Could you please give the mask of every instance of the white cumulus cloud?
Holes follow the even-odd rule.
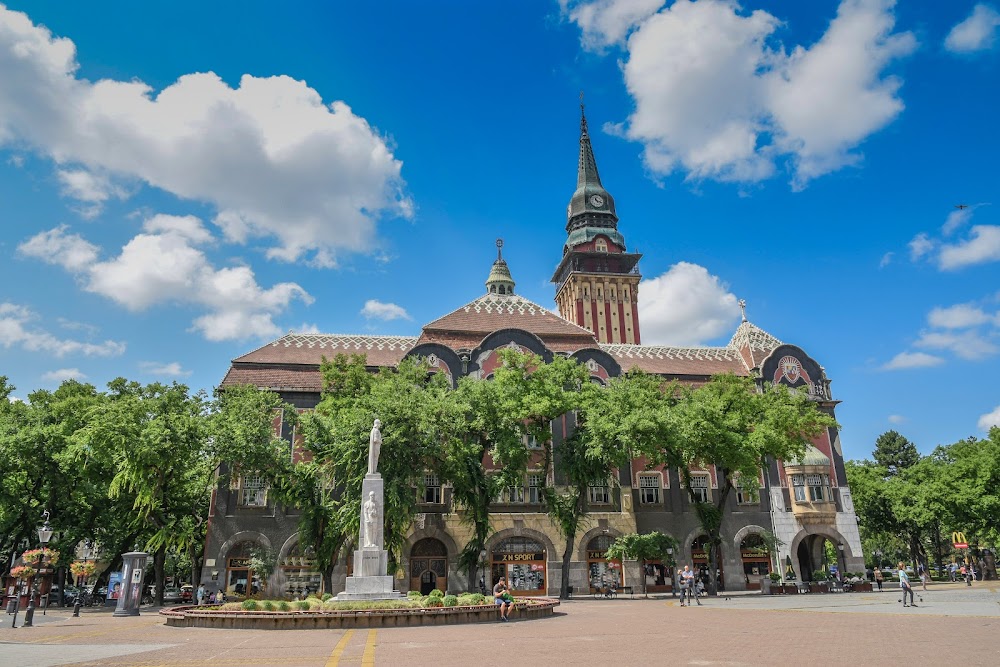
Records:
[[[734,329],[738,319],[737,298],[718,277],[710,274],[706,268],[692,263],[681,262],[674,265],[665,273],[658,277],[641,281],[638,293],[639,318],[642,323],[641,337],[644,344],[658,344],[684,346],[702,344]]]
[[[938,258],[938,265],[943,270],[955,270],[973,265],[996,261],[1000,261],[1000,226],[992,225],[976,225],[971,228],[969,238],[954,244],[946,244],[942,246]]]
[[[644,145],[644,159],[653,174],[665,175],[680,169],[690,178],[754,183],[774,175],[779,164],[790,163],[793,186],[799,189],[812,179],[861,160],[855,149],[867,138],[893,120],[903,110],[899,79],[886,72],[891,64],[916,50],[916,40],[910,32],[894,32],[893,0],[843,0],[824,34],[815,43],[787,49],[775,39],[782,20],[763,10],[744,11],[735,0],[678,0],[654,14],[650,10],[654,3],[597,0],[573,4],[568,15],[582,29],[584,43],[602,45],[620,41],[619,33],[636,25],[627,39],[623,68],[625,82],[636,108],[626,123],[611,129]]]
[[[147,361],[138,363],[140,368],[144,373],[151,375],[175,377],[185,377],[191,375],[192,371],[184,370],[179,362],[172,362],[166,363]]]
[[[288,76],[258,77],[244,75],[235,89],[210,72],[187,74],[159,92],[139,80],[88,80],[78,77],[75,43],[33,23],[27,15],[0,6],[0,146],[28,147],[56,162],[65,194],[97,206],[117,193],[115,181],[143,182],[182,198],[212,204],[217,212],[216,221],[230,240],[245,241],[255,236],[275,242],[268,256],[288,261],[303,259],[321,267],[334,265],[337,250],[364,251],[372,248],[376,221],[385,216],[410,216],[412,205],[402,190],[401,162],[393,156],[389,142],[341,100],[326,104],[316,90]]]
[[[657,12],[664,4],[665,0],[559,0],[564,14],[582,30],[581,41],[585,48],[596,50],[622,41],[626,35],[632,28]]]
[[[997,346],[977,331],[968,330],[961,332],[924,332],[916,342],[914,346],[931,349],[949,350],[959,357],[968,360],[979,360],[996,354],[998,350]]]
[[[977,4],[969,16],[961,22],[953,27],[946,37],[944,44],[946,49],[955,53],[971,53],[992,48],[995,44],[998,30],[1000,26],[1000,13],[994,8],[986,4]]]
[[[61,383],[67,380],[81,380],[86,379],[86,375],[76,368],[65,368],[47,372],[41,376],[42,380]]]
[[[994,410],[981,416],[978,421],[978,427],[987,432],[991,427],[1000,426],[1000,404]]]
[[[901,352],[888,362],[882,366],[882,370],[897,370],[928,367],[936,366],[944,363],[945,359],[933,355],[921,352]]]
[[[211,341],[236,340],[277,335],[281,331],[272,319],[297,298],[309,304],[313,298],[296,283],[280,283],[266,289],[257,284],[253,271],[248,266],[214,267],[198,246],[210,242],[212,238],[199,219],[192,216],[179,217],[159,214],[146,219],[142,233],[129,240],[118,256],[97,262],[97,248],[75,235],[67,234],[65,228],[58,228],[38,234],[18,247],[21,254],[63,267],[80,277],[85,290],[102,295],[133,311],[140,311],[162,303],[192,304],[207,312],[192,321],[192,328]],[[79,261],[81,254],[86,254],[88,262]]]
[[[935,327],[950,329],[973,327],[994,321],[995,317],[988,314],[978,307],[971,304],[958,304],[948,307],[935,307],[928,315],[928,323]]]
[[[15,348],[30,352],[44,352],[59,358],[71,355],[81,355],[91,357],[103,357],[118,356],[124,353],[126,346],[123,342],[108,340],[98,343],[59,338],[45,330],[33,325],[32,322],[37,319],[37,315],[26,307],[8,302],[0,302],[0,345],[8,349]]]
[[[894,424],[903,424],[906,420],[905,416],[893,414],[889,415],[887,419],[889,423]]]
[[[408,320],[412,319],[405,309],[393,303],[384,303],[377,300],[367,300],[360,312],[367,320],[376,319],[385,321],[389,321],[397,319],[403,319]]]

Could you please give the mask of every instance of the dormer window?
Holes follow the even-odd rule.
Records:
[[[598,238],[595,243],[595,250],[598,252],[608,252],[607,243],[603,238]]]

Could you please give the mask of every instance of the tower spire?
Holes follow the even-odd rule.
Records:
[[[581,113],[580,130],[580,148],[577,186],[578,190],[589,185],[604,190],[599,175],[589,133],[584,104],[582,102],[582,92],[580,108]]]
[[[497,258],[492,267],[487,280],[485,284],[487,289],[487,294],[509,295],[513,295],[515,284],[507,264],[502,257],[502,253],[503,241],[501,237],[496,240],[497,254]]]

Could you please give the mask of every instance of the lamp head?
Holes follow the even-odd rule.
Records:
[[[46,509],[43,513],[44,524],[37,529],[40,543],[43,546],[47,545],[51,539],[54,531],[51,528],[48,521],[49,513]]]

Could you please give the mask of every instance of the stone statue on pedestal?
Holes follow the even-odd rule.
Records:
[[[386,574],[388,565],[388,553],[384,546],[384,482],[378,470],[378,462],[382,441],[380,420],[375,419],[370,435],[367,472],[362,482],[358,540],[360,548],[355,550],[353,574],[346,579],[344,591],[337,595],[337,600],[366,600],[399,599],[403,596],[395,589],[393,576]]]
[[[375,474],[377,471],[378,462],[382,440],[380,429],[381,423],[379,419],[375,419],[370,435],[368,459],[368,474]]]

